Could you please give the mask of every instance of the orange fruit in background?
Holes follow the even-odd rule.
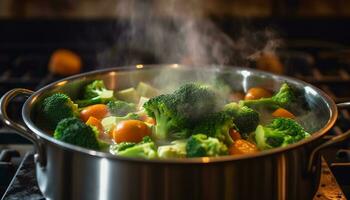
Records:
[[[59,49],[55,51],[52,53],[49,63],[49,71],[54,74],[66,76],[76,74],[80,72],[81,71],[82,63],[81,57],[73,51],[65,49]]]

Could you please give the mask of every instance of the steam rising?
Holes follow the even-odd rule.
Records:
[[[186,82],[191,82],[195,81],[213,85],[217,79],[217,72],[223,65],[248,66],[251,61],[258,58],[262,52],[272,52],[281,44],[278,36],[270,29],[256,30],[237,24],[236,27],[225,27],[226,31],[231,32],[230,37],[215,23],[208,16],[204,5],[206,1],[198,0],[178,1],[174,0],[154,0],[150,1],[134,0],[128,1],[119,1],[116,10],[122,21],[127,22],[116,29],[115,43],[99,55],[100,67],[112,67],[125,65],[148,64],[165,64],[173,63],[184,64],[196,67],[207,66],[213,66],[211,70],[198,70],[194,73],[177,74],[165,69],[158,73],[152,84],[162,91],[162,93],[170,93]],[[224,96],[228,96],[230,91],[223,87],[218,92]],[[139,80],[135,80],[131,82],[136,82]]]
[[[248,66],[251,61],[258,58],[262,52],[272,52],[281,44],[278,36],[270,29],[256,30],[239,25],[232,30],[238,30],[229,36],[209,18],[203,6],[206,1],[195,0],[181,1],[171,0],[167,1],[157,0],[150,1],[132,0],[127,1],[119,1],[116,11],[126,23],[116,29],[115,43],[99,55],[99,66],[104,67],[112,67],[124,65],[173,63],[184,64],[196,67],[205,66],[213,66],[214,70],[210,73],[205,70],[190,74],[190,77],[178,76],[165,69],[159,73],[153,83],[165,93],[171,92],[185,82],[199,81],[213,85],[216,79],[215,69],[219,70],[222,65]],[[221,93],[225,94],[229,91],[223,89]],[[230,30],[231,26],[224,29]]]
[[[152,84],[161,90],[162,93],[170,93],[186,82],[197,81],[213,84],[217,77],[215,72],[219,70],[221,65],[248,66],[253,61],[259,58],[265,52],[273,54],[276,49],[282,45],[281,39],[274,31],[268,28],[261,30],[257,30],[248,26],[234,25],[237,27],[224,27],[228,30],[239,30],[229,36],[207,17],[205,11],[202,6],[205,1],[193,0],[189,0],[185,5],[175,0],[164,1],[160,0],[146,1],[130,0],[128,1],[119,1],[116,11],[126,23],[116,29],[115,43],[99,55],[99,63],[101,67],[113,67],[122,65],[176,63],[181,64],[185,64],[197,67],[205,65],[214,67],[211,74],[204,70],[197,70],[196,73],[190,73],[185,75],[173,73],[167,69],[162,70],[153,81]],[[298,111],[298,121],[305,127],[307,131],[313,132],[323,126],[327,122],[315,120],[311,121],[308,119],[317,119],[318,112],[311,112],[306,110]],[[222,93],[227,96],[229,91],[223,89]],[[263,112],[262,116],[270,116],[270,112],[265,115]],[[292,107],[298,108],[301,105],[296,105]],[[322,114],[328,114],[325,110]],[[240,83],[241,80],[234,80]],[[137,83],[137,80],[131,82]],[[267,117],[265,121],[270,120]]]
[[[236,37],[230,37],[223,32],[220,28],[207,17],[203,7],[204,1],[190,0],[185,4],[176,0],[164,1],[159,0],[149,1],[144,1],[132,0],[130,1],[119,1],[116,11],[127,23],[116,31],[115,43],[99,55],[100,67],[107,67],[135,64],[175,63],[196,65],[196,66],[212,64],[221,65],[234,65],[247,66],[250,60],[255,59],[260,56],[260,52],[273,51],[280,45],[280,41],[274,32],[268,29],[256,31],[245,27],[234,27],[239,32],[232,34]]]

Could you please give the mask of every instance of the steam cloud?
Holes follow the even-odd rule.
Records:
[[[116,11],[127,22],[122,28],[118,27],[115,43],[99,55],[100,67],[113,67],[123,65],[146,64],[171,63],[187,64],[195,66],[208,65],[218,66],[223,65],[248,66],[251,61],[259,58],[264,52],[274,54],[275,50],[282,45],[282,41],[276,32],[270,29],[257,30],[253,28],[248,28],[247,23],[237,24],[234,30],[239,30],[229,36],[224,32],[212,21],[206,15],[205,9],[202,6],[205,1],[197,0],[191,0],[186,1],[167,0],[169,1],[159,0],[146,1],[140,0],[130,0],[126,1],[119,1]],[[214,68],[213,73],[202,72],[198,70],[189,77],[172,73],[165,69],[158,73],[152,84],[158,88],[164,93],[169,93],[185,82],[196,81],[205,82],[211,84],[215,82],[217,75]],[[298,110],[298,120],[308,132],[313,132],[323,126],[326,122],[312,119],[318,119],[319,113],[305,110]],[[228,91],[224,90],[220,92],[224,95],[228,95]],[[265,123],[271,119],[268,117],[261,122]],[[270,116],[270,113],[266,114],[262,113],[263,116]],[[301,105],[295,105],[296,109]],[[240,89],[244,92],[244,87]],[[134,81],[136,84],[139,80]]]
[[[101,67],[109,67],[121,65],[136,64],[172,63],[189,64],[198,66],[211,64],[222,65],[232,65],[247,66],[250,60],[255,59],[260,56],[260,52],[273,51],[280,45],[280,41],[277,35],[272,31],[267,29],[258,31],[249,29],[245,27],[238,27],[239,31],[234,38],[228,36],[206,16],[205,10],[203,7],[204,1],[194,0],[185,1],[187,2],[173,0],[167,1],[157,0],[149,1],[131,0],[129,1],[119,1],[116,11],[127,23],[124,27],[117,29],[118,33],[114,44],[99,55],[99,63]]]

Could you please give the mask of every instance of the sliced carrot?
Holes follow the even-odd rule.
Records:
[[[271,92],[263,88],[257,87],[252,87],[254,88],[250,88],[247,92],[244,98],[246,100],[253,100],[263,98],[270,97],[272,96]]]
[[[98,129],[100,134],[102,134],[104,131],[103,125],[102,125],[100,120],[92,116],[90,116],[86,122],[87,125],[94,126]]]
[[[156,123],[155,119],[152,118],[146,115],[141,115],[140,118],[141,121],[154,125],[156,124]]]
[[[237,139],[229,149],[229,153],[232,155],[243,154],[247,154],[257,152],[258,150],[255,144],[252,143],[242,139]]]
[[[113,124],[110,130],[107,130],[106,135],[107,133],[109,137],[112,138],[113,138],[113,133],[115,129],[116,126],[114,125]]]
[[[125,142],[133,142],[137,143],[141,141],[143,137],[148,136],[152,133],[151,132],[147,125],[143,122],[138,120],[125,120],[120,122],[119,122],[115,129],[113,131],[113,138],[116,143]]]
[[[233,129],[230,129],[229,133],[232,139],[235,141],[239,139],[241,139],[241,135],[240,134],[237,130],[232,128]]]
[[[154,119],[150,117],[147,118],[143,121],[149,124],[155,125],[156,123],[155,119]]]
[[[283,108],[279,108],[275,110],[272,114],[273,117],[277,117],[290,118],[295,118],[295,115],[290,112],[287,110]]]
[[[97,118],[99,120],[100,120],[106,116],[107,116],[108,112],[108,107],[106,105],[102,104],[96,104],[84,108],[80,113],[80,117],[85,123],[91,116]]]

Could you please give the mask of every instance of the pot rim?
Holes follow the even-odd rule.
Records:
[[[273,79],[280,80],[285,80],[292,83],[306,87],[308,87],[313,90],[324,99],[330,112],[330,116],[324,127],[317,131],[311,134],[311,137],[302,140],[296,143],[281,147],[250,154],[238,155],[234,156],[230,155],[215,157],[186,158],[158,159],[150,159],[150,160],[139,158],[131,158],[114,155],[108,152],[97,151],[66,143],[55,139],[35,125],[35,123],[30,118],[32,109],[31,109],[36,101],[37,97],[48,90],[53,87],[58,87],[70,81],[78,79],[87,76],[102,74],[110,72],[141,70],[145,70],[159,68],[179,68],[188,69],[193,66],[175,64],[159,64],[155,65],[140,65],[116,67],[92,71],[71,76],[57,81],[47,85],[32,94],[25,102],[22,109],[22,115],[24,122],[34,134],[40,138],[66,150],[74,152],[77,152],[92,156],[111,159],[117,161],[133,161],[153,163],[182,164],[198,164],[222,162],[243,160],[244,159],[251,159],[274,155],[294,149],[316,140],[326,134],[328,130],[332,127],[336,121],[338,114],[337,107],[335,103],[326,93],[314,86],[301,80],[289,77],[270,73],[258,70],[247,68],[232,66],[220,66],[220,69],[244,71],[262,76],[267,76]],[[202,66],[208,70],[218,70],[218,65],[209,65],[207,66]]]

